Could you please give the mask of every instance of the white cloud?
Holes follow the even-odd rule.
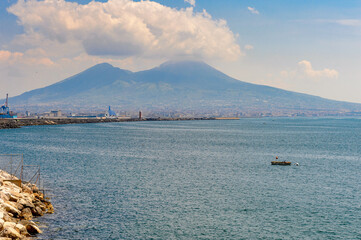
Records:
[[[297,69],[290,71],[283,70],[280,73],[281,78],[284,79],[291,80],[289,79],[298,80],[304,80],[317,81],[323,79],[337,79],[339,75],[338,71],[334,69],[325,68],[322,70],[315,70],[310,62],[306,60],[301,60],[303,61],[298,62],[298,66]]]
[[[7,10],[18,17],[18,21],[24,28],[25,33],[19,36],[11,43],[14,49],[38,48],[40,47],[50,52],[54,52],[54,57],[75,56],[85,52],[90,55],[97,56],[111,56],[125,58],[129,57],[160,58],[170,58],[188,56],[204,59],[216,59],[235,60],[242,55],[240,48],[236,41],[236,36],[228,27],[225,20],[215,20],[206,12],[194,12],[192,8],[178,10],[150,1],[134,2],[130,0],[110,0],[105,3],[93,1],[85,5],[59,0],[48,0],[44,1],[30,0],[20,0]],[[191,4],[196,2],[189,0]]]
[[[195,6],[196,3],[195,0],[183,0],[193,6]]]
[[[13,52],[5,50],[0,50],[0,64],[3,66],[7,66],[19,64],[34,65],[40,65],[49,66],[54,65],[54,62],[43,54],[42,50],[38,49],[33,49],[31,50],[24,52],[26,53],[17,52]]]
[[[260,12],[253,7],[250,7],[249,5],[248,10],[253,14],[257,14],[258,16],[259,13]]]
[[[311,78],[338,78],[338,71],[331,69],[326,68],[322,70],[314,70],[311,63],[309,61],[305,60],[298,62],[298,66],[299,66],[302,73]]]

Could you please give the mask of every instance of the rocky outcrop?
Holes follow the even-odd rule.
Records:
[[[6,180],[10,179],[14,179],[14,177],[7,173],[0,170],[0,239],[29,239],[33,236],[42,232],[38,226],[31,220],[35,217],[48,213],[53,213],[54,211],[52,204],[44,196],[35,185],[27,183],[22,183],[20,187],[13,183]]]

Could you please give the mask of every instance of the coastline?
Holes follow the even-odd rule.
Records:
[[[179,121],[202,120],[216,120],[216,118],[209,118],[203,117],[205,118],[146,118],[142,119],[136,118],[127,119],[117,118],[54,118],[32,119],[27,118],[11,119],[0,119],[0,129],[5,129],[20,128],[24,126],[48,125],[53,125],[74,124],[95,123],[118,122],[126,122],[149,121]]]
[[[21,181],[10,174],[0,169],[0,239],[30,239],[38,234],[42,233],[38,225],[32,221],[33,217],[37,217],[53,213],[54,211],[52,204],[45,198],[42,192],[33,184],[21,182]]]

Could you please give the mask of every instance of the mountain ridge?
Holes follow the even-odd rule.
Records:
[[[70,77],[46,87],[32,90],[11,98],[12,105],[16,106],[23,105],[34,106],[39,105],[43,106],[69,108],[73,106],[79,106],[91,108],[110,105],[120,108],[132,109],[141,108],[152,109],[195,110],[200,109],[214,111],[233,110],[237,112],[252,111],[267,111],[271,112],[282,111],[286,112],[305,111],[361,111],[361,104],[344,102],[326,99],[316,96],[284,90],[273,87],[245,82],[235,79],[223,73],[203,62],[195,61],[168,61],[155,68],[137,72],[133,72],[115,67],[107,63],[98,64]]]

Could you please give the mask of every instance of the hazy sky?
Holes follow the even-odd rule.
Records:
[[[312,94],[332,99],[361,102],[361,0],[304,0],[300,1],[280,0],[171,0],[145,1],[118,0],[100,1],[77,0],[0,0],[0,99],[7,91],[12,96],[28,90],[45,86],[63,79],[101,62],[108,62],[115,66],[136,71],[151,68],[167,60],[176,59],[195,59],[202,60],[229,75],[243,81],[273,86],[289,90]]]

